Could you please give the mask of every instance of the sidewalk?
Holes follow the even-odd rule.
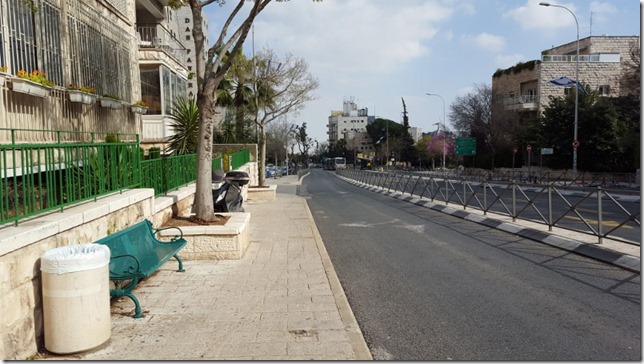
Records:
[[[132,319],[133,303],[126,297],[111,305],[112,336],[108,342],[96,350],[70,355],[51,355],[44,359],[55,360],[76,359],[89,360],[372,360],[371,355],[351,310],[304,198],[296,196],[297,176],[292,176],[266,179],[266,183],[279,185],[277,201],[248,201],[244,203],[245,210],[251,213],[251,243],[242,260],[208,261],[184,261],[185,273],[176,272],[176,263],[173,259],[152,277],[142,282],[135,291],[142,305],[146,318]],[[544,243],[580,246],[589,251],[603,250],[635,259],[639,270],[639,247],[607,242],[598,248],[586,235],[558,229],[549,234],[545,226],[518,220],[510,222],[499,216],[477,216],[477,210],[462,210],[436,205],[394,192],[388,192],[352,181],[355,185],[467,219],[488,225],[484,220],[497,221],[495,228],[519,234],[522,230],[539,232]]]
[[[277,201],[247,201],[244,205],[246,211],[251,213],[251,242],[242,260],[210,261],[184,261],[185,273],[176,273],[176,262],[172,259],[153,276],[141,283],[135,291],[142,305],[146,318],[136,319],[131,318],[133,304],[127,297],[111,304],[112,335],[108,343],[93,351],[67,356],[51,355],[46,359],[120,360],[372,360],[371,355],[348,303],[304,198],[288,193],[280,193],[278,188]],[[297,175],[267,180],[267,184],[298,184]]]

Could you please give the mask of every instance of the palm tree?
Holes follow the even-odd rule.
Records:
[[[254,99],[253,90],[253,62],[245,57],[240,51],[236,56],[231,67],[217,89],[217,105],[232,109],[235,121],[235,141],[239,143],[246,141],[245,134],[245,124],[246,116],[251,113]]]
[[[175,152],[178,154],[191,154],[197,152],[199,129],[199,119],[200,115],[196,100],[194,99],[180,98],[174,102],[169,116],[172,120],[170,125],[175,134],[169,138],[167,151]]]

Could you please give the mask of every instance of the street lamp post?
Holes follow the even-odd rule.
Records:
[[[576,54],[575,87],[575,100],[574,123],[573,150],[573,178],[576,179],[577,177],[577,161],[578,135],[578,104],[579,82],[579,53],[580,49],[579,38],[579,24],[577,19],[574,13],[569,9],[564,6],[542,2],[538,5],[549,7],[549,6],[561,8],[567,10],[573,17],[576,23],[577,31],[577,45]]]
[[[440,95],[432,93],[426,93],[426,95],[431,96],[436,96],[440,98],[442,102],[443,106],[443,133],[444,131],[442,146],[442,153],[443,151],[442,160],[442,169],[444,170],[446,166],[445,167],[446,147],[446,136],[445,134],[446,130],[445,121],[446,123],[445,112],[445,104],[444,100]]]

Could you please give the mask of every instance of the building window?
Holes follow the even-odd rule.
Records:
[[[601,96],[609,96],[610,92],[610,86],[608,85],[600,85],[598,89],[600,97]]]
[[[161,114],[161,85],[159,73],[159,68],[154,68],[152,69],[141,69],[140,72],[141,86],[142,100],[148,103],[149,107],[147,114],[157,115]]]

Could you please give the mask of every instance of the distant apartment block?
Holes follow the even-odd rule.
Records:
[[[575,80],[577,40],[542,52],[541,59],[519,64],[507,69],[497,71],[492,78],[492,89],[494,100],[493,112],[511,114],[518,121],[534,117],[548,105],[550,96],[564,96],[566,92],[574,92],[574,88],[566,88],[555,85],[549,82],[563,76]],[[639,50],[640,36],[590,36],[579,40],[579,82],[592,90],[599,91],[601,95],[609,97],[624,96],[631,92],[626,83],[626,77],[629,67],[634,61],[631,55],[634,46]]]
[[[368,108],[359,109],[357,104],[353,98],[348,98],[343,101],[343,111],[332,111],[328,119],[327,130],[329,146],[334,146],[339,140],[344,139],[346,142],[346,149],[352,151],[366,155],[374,153],[373,143],[367,132],[366,128],[369,123],[373,121],[374,117],[368,115]]]
[[[415,144],[416,143],[422,139],[423,135],[422,128],[416,127],[410,127],[408,130],[408,131],[412,138]]]

